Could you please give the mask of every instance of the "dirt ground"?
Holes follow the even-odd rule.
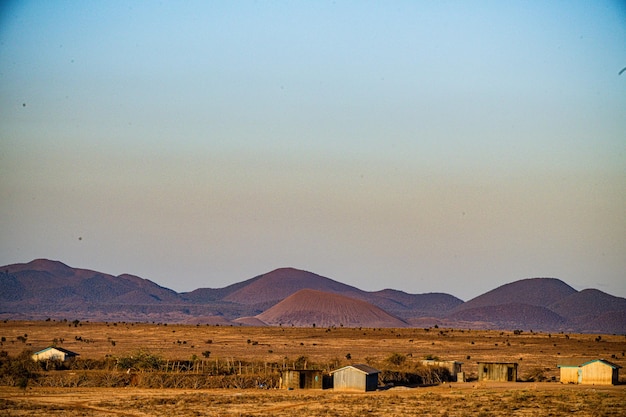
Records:
[[[436,387],[418,388],[397,388],[367,393],[350,393],[327,390],[190,390],[79,388],[68,389],[30,388],[25,391],[15,388],[2,387],[0,393],[0,416],[103,416],[170,416],[294,416],[393,416],[568,416],[626,416],[626,385],[602,387],[566,385],[555,383],[505,383],[497,384],[455,383]]]

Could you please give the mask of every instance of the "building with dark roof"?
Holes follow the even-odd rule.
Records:
[[[54,360],[63,361],[79,356],[79,354],[62,348],[58,347],[51,346],[37,352],[32,355],[32,359],[35,361],[50,360]]]
[[[333,377],[333,389],[338,390],[367,391],[375,391],[378,387],[378,378],[380,371],[367,365],[361,364],[357,364],[353,365],[349,365],[333,371],[330,373]]]

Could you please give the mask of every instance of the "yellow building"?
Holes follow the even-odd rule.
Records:
[[[582,359],[563,362],[557,365],[560,369],[560,383],[600,385],[614,385],[618,383],[619,379],[619,370],[620,366],[603,359],[586,360]]]

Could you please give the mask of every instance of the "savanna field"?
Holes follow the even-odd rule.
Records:
[[[560,383],[557,364],[570,358],[603,358],[623,367],[626,363],[626,339],[625,335],[540,333],[530,331],[492,331],[430,327],[409,329],[260,327],[189,325],[150,323],[99,323],[51,320],[31,322],[9,321],[0,323],[1,350],[0,416],[59,416],[72,415],[95,416],[254,416],[258,415],[355,416],[367,415],[394,416],[414,415],[467,416],[543,415],[550,416],[626,416],[626,374],[620,369],[620,384],[615,386],[569,385]],[[328,390],[277,390],[281,370],[297,368],[329,370],[356,363],[364,363],[381,370],[379,384],[385,388],[375,392],[357,393]],[[518,383],[488,383],[475,380],[479,362],[518,362]],[[447,382],[445,375],[425,374],[418,363],[425,358],[461,361],[468,382]],[[78,359],[65,363],[35,364],[28,360],[29,354],[53,344],[79,354]]]

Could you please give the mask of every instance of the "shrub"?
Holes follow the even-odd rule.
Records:
[[[430,385],[435,384],[442,384],[440,383],[451,381],[452,379],[450,372],[447,368],[437,366],[433,366],[418,364],[413,371],[417,374],[421,380],[422,384]]]
[[[541,368],[531,368],[525,375],[523,379],[526,381],[531,382],[542,382],[546,380],[547,380],[547,378],[544,373],[544,370]]]
[[[25,350],[16,357],[9,356],[5,351],[0,352],[0,380],[3,385],[16,386],[22,388],[26,388],[30,379],[36,378],[37,363],[33,361],[31,357],[32,353],[30,350]]]
[[[393,353],[385,360],[389,363],[396,366],[400,366],[405,363],[407,359],[406,356],[398,353]]]

